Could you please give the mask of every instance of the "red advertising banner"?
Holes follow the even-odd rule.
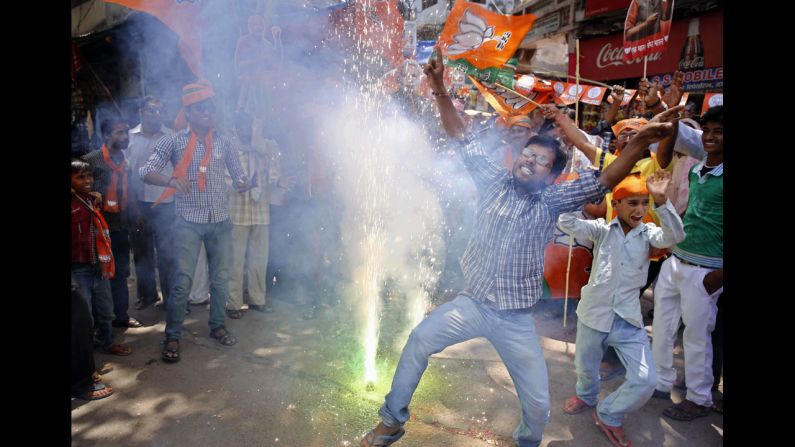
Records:
[[[647,76],[672,73],[680,68],[680,61],[683,68],[687,66],[685,75],[695,82],[697,78],[701,79],[718,76],[722,77],[723,55],[723,11],[720,10],[692,18],[677,20],[672,22],[667,51],[648,56]],[[614,80],[630,78],[640,78],[643,74],[643,57],[637,58],[627,61],[623,61],[623,32],[607,36],[580,41],[580,75],[584,78],[599,80]],[[569,74],[575,75],[575,57],[572,53],[569,59],[570,63]]]
[[[585,0],[584,17],[590,17],[609,12],[621,10],[629,7],[631,0]]]
[[[723,106],[723,93],[706,93],[704,99],[702,106],[701,114],[705,113],[709,108],[717,106]]]
[[[668,43],[673,13],[673,0],[632,0],[628,10],[624,26],[623,61],[639,58],[664,51]]]
[[[584,94],[580,97],[580,102],[593,105],[601,105],[602,100],[607,90],[605,87],[594,86],[584,85],[585,90]]]

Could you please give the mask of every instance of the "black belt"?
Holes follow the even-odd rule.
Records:
[[[674,253],[674,256],[681,262],[688,265],[702,268],[711,269],[718,269],[715,267],[705,266],[693,263],[686,260],[679,256]]]

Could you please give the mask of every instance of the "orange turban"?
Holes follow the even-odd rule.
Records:
[[[645,125],[648,124],[648,120],[641,118],[634,118],[630,119],[624,119],[613,125],[611,129],[617,138],[624,129],[634,129],[638,131]]]
[[[205,80],[201,80],[194,83],[190,83],[184,86],[182,90],[182,105],[186,106],[200,102],[215,96],[215,93],[209,81]]]
[[[648,196],[649,193],[646,184],[646,179],[638,175],[629,175],[622,180],[619,184],[614,187],[612,199],[619,200],[627,197],[637,195]]]

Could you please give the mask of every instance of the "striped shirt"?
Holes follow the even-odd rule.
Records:
[[[580,171],[577,180],[547,187],[531,195],[521,195],[516,192],[512,175],[488,158],[479,139],[469,134],[465,139],[460,152],[465,166],[471,174],[479,194],[476,212],[475,228],[460,263],[467,282],[465,293],[476,299],[486,299],[493,302],[499,310],[530,308],[541,298],[544,266],[544,249],[551,237],[553,228],[560,213],[577,210],[590,201],[599,200],[608,190],[597,180],[598,172],[594,170]]]
[[[199,223],[217,223],[229,219],[228,191],[224,179],[224,167],[236,181],[244,179],[245,175],[238,158],[238,150],[230,139],[222,135],[213,134],[212,158],[208,167],[205,192],[200,192],[198,182],[198,174],[199,166],[205,152],[205,147],[202,138],[198,138],[193,157],[188,169],[188,178],[191,184],[191,191],[187,194],[175,192],[175,214],[190,222]],[[142,179],[149,173],[162,171],[170,161],[175,168],[183,156],[189,139],[189,129],[163,137],[156,142],[151,156],[144,166],[140,168],[139,174]]]

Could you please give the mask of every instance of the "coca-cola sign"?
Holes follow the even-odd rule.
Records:
[[[597,59],[596,64],[598,68],[603,68],[611,66],[616,66],[636,64],[643,64],[643,58],[638,58],[627,61],[626,62],[622,60],[623,54],[623,49],[621,45],[615,47],[608,41],[600,50]],[[648,57],[648,62],[653,62],[660,59],[663,53],[656,53]]]
[[[607,36],[580,41],[581,56],[580,61],[580,77],[596,80],[617,80],[631,78],[640,78],[643,74],[643,58],[638,58],[623,62],[622,58],[623,32]],[[679,68],[682,50],[687,44],[688,24],[691,18],[672,21],[667,49],[665,52],[655,53],[648,57],[647,66],[647,77],[660,74],[671,73]],[[701,42],[703,42],[703,68],[723,67],[723,30],[722,9],[698,16],[700,24],[699,30]],[[570,54],[570,74],[575,75],[575,56]]]

